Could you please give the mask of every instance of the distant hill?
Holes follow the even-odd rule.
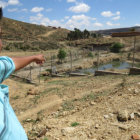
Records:
[[[67,40],[67,34],[71,31],[60,27],[58,27],[58,28],[50,26],[46,27],[47,26],[32,24],[23,22],[11,19],[4,17],[1,22],[2,30],[3,45],[5,50],[15,51],[20,50],[25,50],[23,51],[29,50],[27,51],[32,50],[36,51],[40,50],[57,49],[60,47],[64,46],[64,43],[61,42]],[[118,32],[126,32],[131,30],[129,29],[135,28],[136,31],[140,31],[140,27],[138,26],[134,27],[124,28],[113,29],[101,30],[95,31],[91,31],[89,32],[99,33],[105,35],[111,35],[111,33]],[[85,39],[84,42],[86,41]]]
[[[115,32],[127,32],[134,28],[136,30],[134,31],[139,31],[140,33],[140,26],[137,26],[133,27],[123,28],[109,29],[102,30],[94,31],[90,31],[92,32],[101,34],[106,35],[110,35]]]
[[[47,26],[32,24],[23,22],[3,17],[1,25],[2,27],[2,35],[4,42],[4,48],[8,50],[23,49],[24,47],[24,50],[29,49],[34,50],[45,49],[43,50],[49,49],[58,48],[58,42],[61,41],[66,40],[69,30],[60,27],[58,28],[50,26],[46,27]]]

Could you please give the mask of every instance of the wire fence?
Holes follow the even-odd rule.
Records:
[[[48,71],[52,74],[56,74],[57,73],[61,71],[59,70],[65,69],[65,68],[71,71],[72,71],[72,67],[73,67],[72,65],[74,61],[76,61],[80,60],[84,57],[85,59],[87,56],[87,51],[83,50],[81,51],[76,51],[78,52],[73,51],[69,51],[67,54],[67,57],[63,60],[62,64],[61,62],[57,57],[56,55],[52,53],[49,59],[48,57],[47,60],[45,62],[42,66],[40,66],[34,63],[32,63],[29,65],[18,71],[13,74],[13,75],[17,77],[26,79],[31,81],[38,82],[40,83],[40,79],[42,71],[43,72]]]
[[[82,49],[82,50],[73,51],[69,51],[67,54],[67,56],[63,61],[63,63],[58,59],[56,54],[54,53],[52,53],[50,57],[46,59],[45,63],[41,66],[36,65],[38,64],[33,63],[18,71],[14,73],[15,76],[26,79],[29,81],[37,83],[40,83],[41,77],[44,72],[46,74],[48,71],[48,75],[55,74],[65,73],[67,72],[69,73],[75,71],[75,65],[77,65],[78,67],[79,64],[84,65],[83,60],[86,64],[86,61],[93,60],[94,60],[95,64],[96,64],[97,70],[101,64],[100,58],[105,59],[112,54],[109,53],[111,52],[105,51],[99,50],[99,49],[95,51],[94,52],[86,49]],[[133,54],[129,55],[129,53],[128,52],[127,60],[129,60],[135,67],[134,63],[135,61],[138,63],[136,63],[138,67],[140,67],[140,63],[139,58],[133,58]],[[124,56],[121,53],[120,58]],[[94,65],[92,65],[88,67],[92,67]]]

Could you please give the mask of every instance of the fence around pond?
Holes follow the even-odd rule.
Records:
[[[68,73],[72,72],[76,70],[75,67],[75,63],[81,63],[82,65],[82,61],[85,61],[85,59],[89,60],[95,60],[96,68],[93,68],[93,65],[89,66],[90,68],[87,69],[96,70],[100,70],[101,67],[105,67],[107,66],[101,66],[101,63],[100,58],[104,57],[102,56],[108,57],[110,54],[111,53],[107,50],[101,50],[97,48],[96,50],[80,49],[76,51],[73,51],[71,50],[67,52],[67,56],[63,61],[61,64],[57,57],[56,53],[51,53],[51,55],[48,59],[48,56],[43,66],[39,66],[34,63],[31,64],[27,66],[19,71],[14,73],[14,76],[17,77],[25,79],[25,81],[28,81],[32,83],[40,83],[42,76],[41,78],[41,73],[44,72],[48,71],[52,74]],[[134,41],[132,37],[132,41],[128,43],[131,47],[131,45],[134,46],[132,50],[130,50],[127,54],[127,60],[125,61],[129,61],[132,65],[128,67],[124,67],[127,68],[127,69],[132,66],[133,67],[140,67],[140,58],[135,58],[136,53],[137,55],[136,49],[139,53],[140,47],[140,38],[137,39],[137,43],[136,40],[136,35],[134,38]],[[113,37],[115,37],[122,36],[122,34],[114,34]],[[75,71],[81,73],[84,72],[85,74],[84,70]],[[123,53],[120,53],[120,60],[122,56],[123,58]],[[127,35],[125,34],[123,34],[123,38]],[[107,64],[110,65],[110,62]],[[133,32],[132,36],[134,34]],[[129,35],[130,37],[130,32]],[[90,72],[85,72],[88,73]],[[130,39],[128,40],[130,41]],[[106,69],[108,68],[104,68]],[[104,70],[103,68],[102,70]],[[91,73],[93,73],[92,71]]]

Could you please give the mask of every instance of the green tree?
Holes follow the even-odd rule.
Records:
[[[97,34],[95,33],[91,33],[91,35],[93,38],[97,38]]]
[[[118,42],[114,44],[110,47],[110,51],[115,53],[119,53],[124,46],[124,44],[122,44]]]
[[[65,50],[61,48],[61,50],[60,48],[57,56],[58,58],[61,62],[62,64],[62,60],[64,60],[67,54],[66,54]]]
[[[130,28],[131,33],[132,32],[135,32],[135,28]]]
[[[88,30],[85,29],[83,33],[84,37],[85,38],[89,38],[90,34]]]
[[[75,40],[84,38],[88,38],[90,35],[89,31],[86,30],[86,28],[83,32],[76,28],[75,27],[73,32],[72,30],[69,34],[68,32],[67,39],[70,40]]]

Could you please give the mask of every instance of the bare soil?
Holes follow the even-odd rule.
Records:
[[[90,75],[83,77],[65,77],[53,78],[47,77],[41,78],[40,85],[29,84],[12,79],[7,79],[3,84],[9,85],[10,97],[10,102],[15,111],[15,112],[23,126],[30,140],[131,140],[132,134],[140,134],[140,75],[120,75],[96,76]],[[86,58],[81,60],[73,62],[73,66],[76,67],[82,66],[82,68],[92,67],[91,66],[96,58],[92,59],[90,58]],[[112,54],[107,56],[102,54],[100,60],[100,62],[104,63],[117,58],[126,58],[127,55],[123,56],[117,55]],[[123,121],[118,120],[118,115],[120,112],[124,112],[126,120],[122,122]],[[66,69],[70,65],[66,63],[60,68]],[[16,54],[9,53],[10,55],[15,56],[19,54],[19,52]],[[139,55],[137,52],[136,57],[139,61]],[[119,71],[121,72],[128,71],[128,70]],[[32,94],[28,93],[33,90]]]
[[[139,75],[135,76],[103,76],[93,77],[94,76],[81,77],[52,78],[45,81],[41,81],[41,84],[38,86],[31,85],[8,79],[4,82],[10,86],[10,101],[19,119],[26,131],[30,139],[45,140],[96,140],[127,140],[131,139],[131,134],[139,134],[140,130],[140,117],[135,115],[134,119],[123,122],[118,121],[117,116],[117,112],[126,110],[129,114],[134,113],[140,113],[140,95],[140,76]],[[38,95],[27,95],[27,93],[30,88],[33,88],[38,91]],[[38,137],[39,133],[45,129],[45,133]]]

